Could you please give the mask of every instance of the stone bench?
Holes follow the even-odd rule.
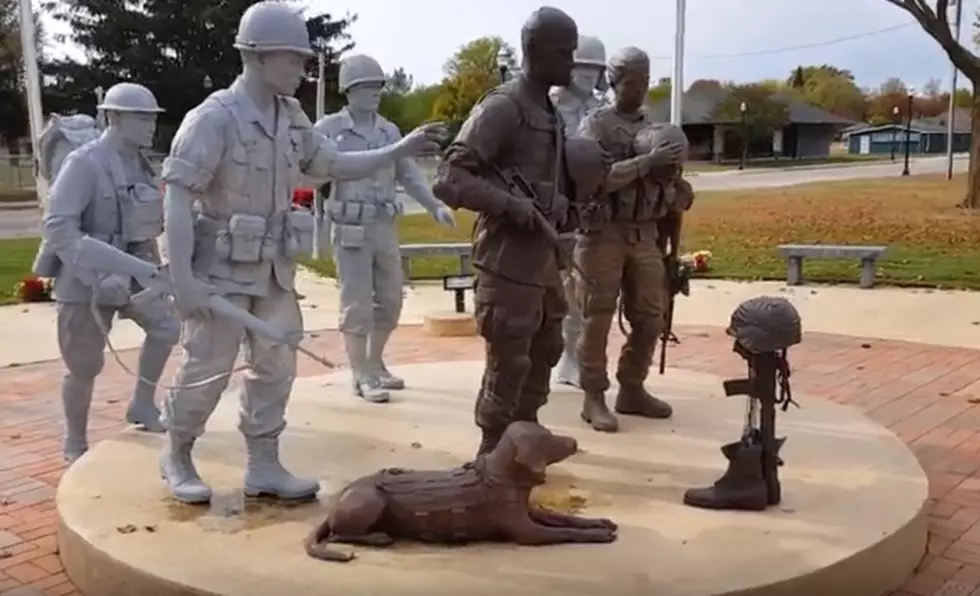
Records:
[[[792,286],[801,285],[803,281],[803,262],[805,258],[824,259],[853,259],[861,261],[862,267],[859,285],[863,288],[873,288],[875,281],[877,260],[885,255],[888,247],[880,246],[831,245],[792,245],[786,244],[778,247],[781,256],[787,260],[788,269],[787,274],[787,284]]]
[[[412,258],[429,257],[457,257],[459,261],[459,274],[468,274],[472,273],[471,260],[471,243],[427,243],[425,244],[404,244],[400,246],[402,265],[406,283],[411,279],[411,262]]]

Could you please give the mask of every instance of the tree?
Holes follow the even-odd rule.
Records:
[[[706,91],[719,90],[723,89],[723,86],[721,82],[717,80],[707,79],[698,79],[691,83],[691,84],[688,88],[688,93],[694,93]]]
[[[772,94],[769,88],[761,84],[755,83],[742,85],[727,85],[728,95],[718,104],[712,116],[717,122],[740,123],[742,119],[741,104],[746,104],[744,134],[743,142],[750,143],[771,136],[774,131],[782,128],[788,121],[788,109],[786,103]],[[744,130],[740,125],[735,133],[741,138]]]
[[[655,104],[666,100],[671,96],[672,82],[671,77],[661,77],[656,84],[649,89],[647,93],[647,101],[652,104]]]
[[[908,97],[909,89],[901,79],[895,78],[889,78],[878,89],[869,96],[868,118],[871,123],[877,125],[894,122],[898,120],[903,121],[908,118]],[[897,119],[894,111],[898,107],[898,114]]]
[[[12,155],[20,152],[19,141],[29,133],[29,118],[27,106],[27,96],[24,75],[24,64],[21,37],[19,4],[17,0],[0,0],[0,115],[0,139]],[[34,21],[37,57],[40,62],[43,57],[44,35],[39,12],[34,14]],[[42,9],[50,8],[48,4],[43,4]]]
[[[821,65],[798,66],[786,80],[786,84],[804,101],[834,114],[854,120],[860,120],[865,117],[867,110],[867,100],[864,93],[856,84],[852,72],[825,64]]]
[[[950,0],[936,0],[933,8],[927,0],[885,0],[908,13],[917,21],[924,31],[938,43],[952,62],[973,84],[973,99],[971,107],[972,124],[971,129],[971,145],[967,191],[962,206],[973,209],[980,207],[980,56],[966,48],[956,40],[950,26],[949,14]]]
[[[459,124],[467,117],[471,109],[484,94],[499,83],[497,56],[501,49],[506,49],[513,56],[514,50],[499,37],[481,37],[461,47],[447,62],[444,67],[445,77],[441,86],[441,92],[435,102],[432,115],[436,118],[454,124]],[[512,58],[508,68],[515,69],[517,65]]]
[[[240,71],[240,58],[233,41],[239,20],[245,9],[258,0],[225,0],[221,2],[186,3],[179,0],[63,0],[54,13],[55,18],[67,24],[71,32],[63,39],[83,48],[87,59],[83,62],[65,59],[51,65],[47,72],[55,78],[58,94],[54,103],[73,105],[88,111],[94,108],[94,89],[98,86],[105,88],[124,80],[138,81],[151,89],[166,110],[160,119],[161,136],[166,139],[172,134],[187,111],[202,101],[209,92],[206,81],[219,88],[229,85]],[[354,16],[336,20],[326,13],[308,18],[307,25],[313,45],[327,55],[327,81],[336,81],[337,63],[340,54],[351,47],[346,31]],[[298,90],[297,96],[311,113],[315,97],[315,85],[306,83]],[[338,107],[343,100],[331,92],[327,102]],[[316,77],[316,61],[312,60],[309,73]]]

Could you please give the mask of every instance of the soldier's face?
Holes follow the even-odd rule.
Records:
[[[543,69],[551,79],[547,83],[553,86],[566,87],[572,83],[572,70],[575,64],[574,55],[578,42],[578,35],[577,31],[556,32],[550,43],[544,44],[541,58]]]
[[[278,51],[264,54],[260,56],[262,67],[262,77],[266,84],[274,90],[276,94],[290,96],[294,95],[305,75],[305,69],[308,57],[303,54],[286,51]]]
[[[147,148],[152,147],[156,129],[157,115],[150,113],[123,113],[118,115],[117,124],[120,129],[122,138],[127,142],[138,148]]]
[[[347,95],[348,105],[351,109],[363,112],[378,112],[383,89],[383,84],[379,83],[362,83],[353,86],[348,90]]]
[[[589,65],[575,65],[572,70],[571,75],[571,86],[583,93],[591,93],[597,86],[600,77],[602,73],[602,68]]]
[[[626,72],[616,81],[615,88],[616,102],[617,106],[621,111],[632,112],[640,109],[643,105],[649,85],[649,73]]]

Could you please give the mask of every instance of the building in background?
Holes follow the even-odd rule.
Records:
[[[906,138],[906,123],[890,123],[877,126],[867,124],[849,128],[844,135],[848,153],[859,155],[888,154],[904,155]],[[912,120],[909,134],[910,154],[942,154],[947,151],[948,112],[939,116]],[[971,114],[969,108],[957,108],[954,113],[953,151],[957,153],[970,151],[971,142]]]

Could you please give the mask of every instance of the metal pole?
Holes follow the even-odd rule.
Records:
[[[676,0],[675,33],[671,90],[671,108],[670,119],[672,125],[682,126],[682,117],[684,82],[684,62],[686,7],[686,0]]]
[[[958,69],[954,63],[952,68],[950,93],[948,107],[947,130],[947,145],[946,149],[947,165],[947,179],[952,181],[954,166],[954,145],[955,123],[955,101],[958,76]],[[959,43],[961,33],[962,17],[962,0],[955,0],[956,9],[955,30],[955,40]]]
[[[314,201],[314,238],[313,255],[314,259],[320,259],[323,251],[321,234],[324,234],[323,227],[327,225],[326,238],[329,238],[329,222],[325,222],[324,213],[324,203],[327,199],[318,187],[315,192]],[[326,86],[325,75],[326,61],[325,52],[321,51],[318,55],[318,70],[315,108],[317,122],[325,116],[325,100]]]
[[[37,175],[40,156],[39,143],[41,133],[43,129],[43,111],[41,99],[41,89],[37,55],[36,35],[34,17],[30,0],[19,0],[20,16],[20,30],[26,82],[26,97],[29,115],[29,120],[36,185],[36,190],[40,204],[45,204],[47,195],[47,184],[41,177]]]
[[[914,96],[910,90],[908,97],[908,107],[907,124],[905,134],[905,143],[904,166],[902,173],[902,176],[910,176],[910,160],[912,115]]]

